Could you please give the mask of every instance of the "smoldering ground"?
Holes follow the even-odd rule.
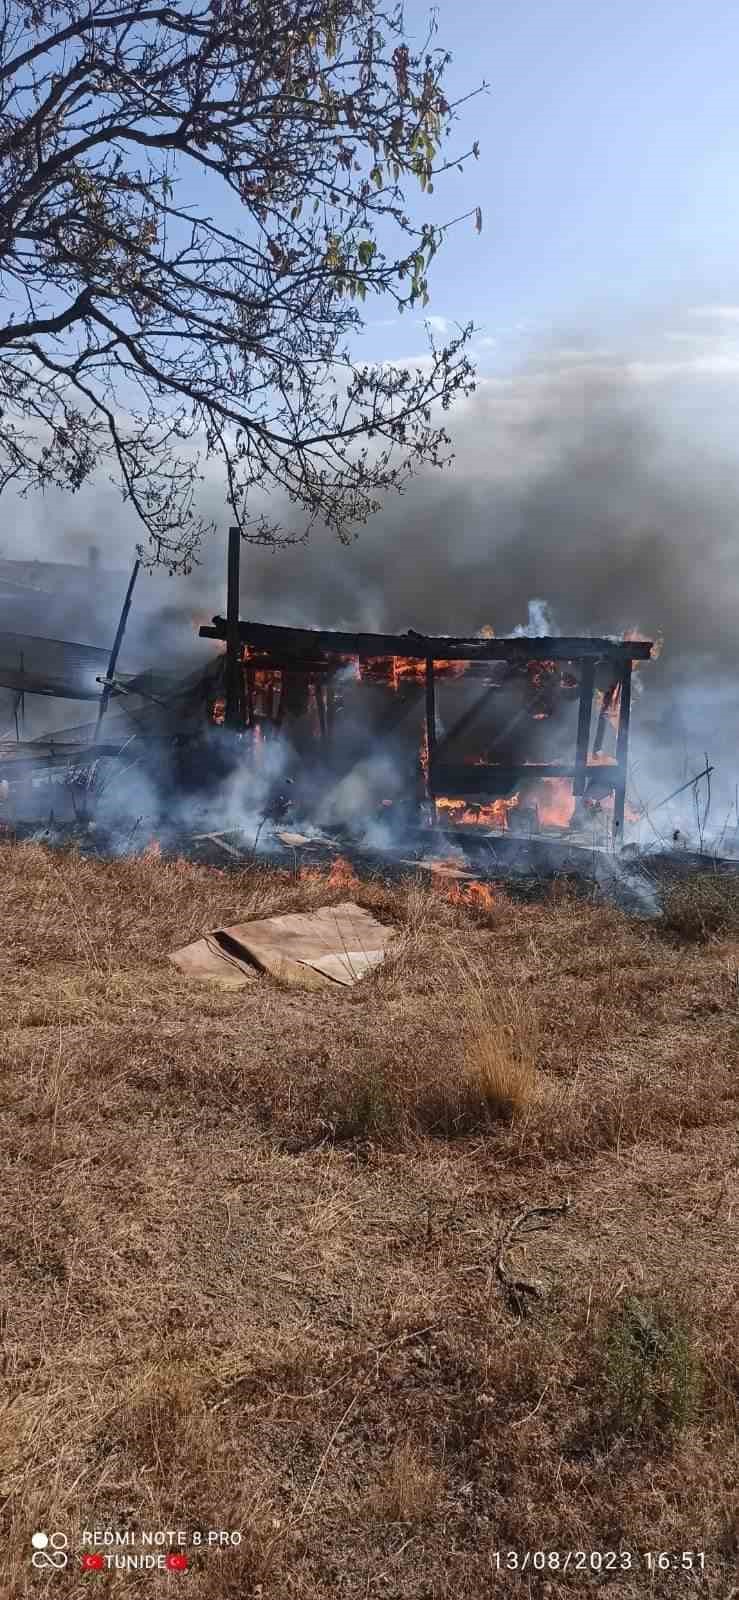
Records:
[[[633,767],[644,798],[656,798],[702,765],[705,750],[715,764],[714,805],[721,805],[739,777],[734,751],[739,689],[736,684],[737,526],[739,519],[739,462],[712,454],[709,426],[689,441],[673,422],[668,384],[645,384],[628,361],[600,363],[595,358],[566,365],[539,359],[510,376],[483,379],[475,395],[450,414],[455,460],[446,472],[428,471],[412,482],[345,548],[319,529],[307,545],[273,551],[243,547],[240,609],[244,617],[311,626],[469,633],[488,623],[501,635],[528,621],[530,600],[543,596],[553,632],[615,634],[634,627],[647,637],[665,636],[661,657],[640,669],[633,719]],[[118,568],[116,579],[99,572],[80,606],[71,593],[61,601],[67,636],[104,644],[109,637],[138,532],[110,491],[86,491],[82,500],[24,501],[18,534],[5,544],[5,555],[79,561],[94,542],[102,569]],[[197,624],[225,608],[225,539],[217,534],[200,551],[200,564],[189,578],[141,577],[127,637],[125,665],[149,664],[165,656],[195,665],[211,647],[197,637]],[[226,529],[221,485],[211,473],[203,487],[203,510]]]

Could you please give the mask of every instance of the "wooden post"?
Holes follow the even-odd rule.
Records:
[[[241,665],[241,643],[239,630],[240,530],[236,527],[230,527],[228,542],[227,585],[226,700],[224,719],[225,726],[237,729],[243,727],[243,687]]]
[[[93,738],[93,743],[97,742],[101,728],[101,724],[107,708],[112,688],[111,680],[114,676],[130,610],[133,593],[141,562],[138,558],[134,564],[123,605],[108,663],[106,677],[108,681],[103,687],[100,699],[97,722]]]
[[[575,767],[575,774],[573,782],[573,794],[576,799],[582,797],[585,791],[587,762],[589,749],[595,664],[592,660],[587,659],[580,662],[580,689]]]
[[[614,844],[622,844],[626,793],[631,691],[632,663],[628,662],[624,666],[621,681],[620,710],[617,740],[617,759],[616,782],[614,797],[613,830]]]
[[[318,717],[321,740],[324,745],[327,739],[326,716],[326,711],[324,697],[323,684],[320,677],[316,675],[313,680],[314,693]]]
[[[427,789],[431,812],[432,823],[436,825],[437,817],[435,798],[432,785],[432,766],[436,743],[436,713],[434,667],[433,657],[428,656],[426,660],[426,724],[427,746]]]

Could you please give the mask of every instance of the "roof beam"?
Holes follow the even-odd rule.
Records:
[[[622,663],[650,658],[651,641],[576,637],[512,638],[485,638],[427,636],[413,632],[401,635],[339,632],[296,628],[245,621],[238,621],[239,636],[242,643],[297,656],[330,653],[364,657],[401,656],[422,660],[494,661],[607,659]],[[228,636],[226,619],[216,616],[211,626],[200,627],[199,637],[223,640]]]

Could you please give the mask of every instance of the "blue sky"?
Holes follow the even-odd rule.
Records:
[[[658,424],[682,421],[692,452],[715,453],[734,482],[739,434],[739,7],[718,0],[526,0],[439,0],[437,44],[452,51],[449,97],[468,93],[485,77],[490,89],[466,105],[455,134],[460,152],[479,139],[480,160],[436,183],[433,197],[409,190],[409,205],[418,221],[441,221],[481,205],[485,224],[479,238],[470,219],[453,230],[433,266],[428,314],[439,323],[474,320],[479,329],[474,351],[483,383],[477,412],[451,411],[448,421],[470,474],[527,475],[532,449],[568,448],[579,409],[590,404],[587,379],[603,375]],[[420,311],[399,318],[392,303],[366,301],[367,328],[358,348],[366,359],[407,359],[423,354],[425,340]],[[121,509],[103,485],[65,501],[61,523],[83,551],[104,507],[126,560],[141,532],[129,509]],[[427,0],[407,0],[408,34],[420,47],[428,28]],[[214,465],[208,513],[225,522],[222,474]],[[48,508],[35,501],[28,539],[48,540]],[[206,209],[210,196],[183,173],[183,193]],[[348,568],[360,558],[352,549],[340,557]],[[549,581],[546,564],[536,582],[543,590]]]
[[[466,222],[451,234],[433,275],[430,314],[451,319],[475,319],[488,343],[478,347],[482,371],[504,371],[547,344],[566,348],[577,334],[604,342],[680,377],[725,381],[739,367],[739,7],[717,0],[707,7],[692,0],[514,0],[483,5],[477,0],[440,0],[437,42],[453,51],[449,86],[460,94],[485,77],[490,90],[466,106],[457,131],[460,149],[479,138],[481,160],[436,186],[433,198],[413,197],[414,214],[440,220],[480,203],[485,227],[480,239]],[[368,344],[386,357],[413,354],[412,323],[390,326],[368,305]],[[408,31],[420,42],[429,8],[414,0],[406,10]]]

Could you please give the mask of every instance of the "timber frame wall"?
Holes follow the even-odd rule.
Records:
[[[227,642],[227,689],[226,722],[231,726],[244,726],[242,651],[246,645],[269,653],[270,659],[259,665],[308,672],[325,681],[342,664],[335,657],[376,658],[398,656],[425,661],[425,699],[428,754],[428,791],[434,816],[437,798],[488,801],[499,796],[503,785],[540,778],[571,778],[575,800],[584,795],[589,774],[597,775],[602,788],[607,776],[614,795],[613,834],[617,843],[623,837],[633,661],[650,659],[652,646],[650,641],[582,637],[496,638],[429,636],[411,631],[401,635],[357,633],[301,629],[239,620],[239,530],[229,531],[228,617],[214,617],[212,625],[199,628],[200,637]],[[528,764],[505,768],[499,765],[445,766],[443,744],[437,741],[435,662],[452,661],[479,663],[502,660],[514,663],[555,660],[572,664],[578,670],[580,691],[574,760],[570,763]],[[597,664],[605,662],[612,666],[611,685],[601,705],[592,752],[596,757],[602,748],[608,704],[620,689],[616,757],[613,766],[589,761],[595,672]]]

